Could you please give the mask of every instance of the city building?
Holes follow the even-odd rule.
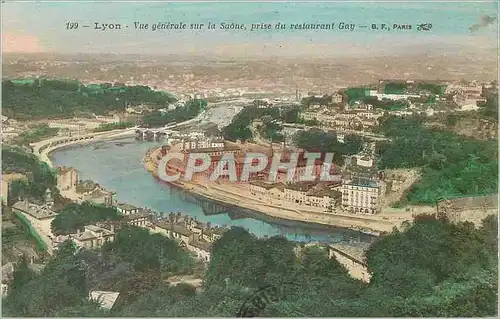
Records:
[[[240,176],[243,169],[244,160],[243,160],[237,156],[242,152],[240,148],[236,146],[227,146],[221,147],[194,149],[182,150],[185,155],[183,163],[178,163],[175,161],[170,161],[167,165],[167,171],[184,174],[190,164],[189,161],[189,154],[205,153],[210,157],[211,161],[210,166],[204,171],[193,174],[192,179],[196,181],[209,180],[213,173],[220,173],[218,181],[221,182],[229,180],[230,176],[223,172],[224,168],[218,164],[224,155],[231,155],[235,156],[235,164],[237,176]],[[192,165],[197,166],[200,164],[198,163],[192,163]]]
[[[136,207],[132,205],[124,203],[119,203],[115,205],[115,207],[121,214],[126,215],[136,214],[139,213],[139,208]]]
[[[69,235],[69,238],[73,240],[77,246],[88,249],[100,248],[106,242],[113,242],[115,235],[114,229],[109,230],[95,225],[88,225],[84,227],[84,231],[78,230],[76,234]]]
[[[216,148],[224,148],[225,144],[224,142],[224,138],[220,137],[208,137],[202,136],[204,137],[190,138],[186,139],[182,141],[181,148],[183,150],[195,149]]]
[[[343,134],[338,134],[336,135],[337,137],[337,141],[341,143],[345,143],[345,135]]]
[[[192,218],[185,216],[181,216],[178,214],[169,215],[169,220],[161,220],[155,221],[148,227],[152,232],[159,233],[167,237],[175,240],[183,247],[194,254],[198,258],[205,262],[210,262],[210,257],[211,247],[214,242],[219,239],[226,230],[225,228],[215,227],[211,227],[210,223],[205,224],[197,221]]]
[[[478,226],[480,226],[483,219],[490,215],[498,215],[498,194],[494,194],[492,195],[473,197],[465,197],[448,200],[442,200],[438,202],[436,214],[438,216],[445,216],[451,223],[467,222],[471,222]]]
[[[332,103],[337,104],[339,104],[343,102],[343,95],[340,93],[338,92],[336,92],[332,94]]]
[[[145,227],[149,225],[151,223],[152,219],[152,214],[144,212],[143,213],[127,214],[124,217],[124,221],[129,225],[140,227]]]
[[[98,302],[101,308],[103,308],[107,310],[111,310],[115,304],[120,294],[119,292],[107,291],[90,291],[89,294],[89,299]]]
[[[483,86],[479,83],[475,81],[464,83],[459,82],[448,85],[445,93],[449,94],[453,94],[453,101],[460,107],[464,110],[478,110],[477,103],[480,102],[484,102],[487,100],[482,97]]]
[[[14,181],[22,181],[26,182],[28,180],[26,176],[24,174],[16,173],[12,173],[10,174],[2,174],[2,182],[1,191],[2,201],[6,204],[8,204],[10,192],[11,192],[11,186]]]
[[[248,183],[248,187],[251,195],[255,196],[262,200],[262,199],[266,199],[269,195],[269,190],[273,189],[274,188],[278,186],[276,185],[283,185],[280,183],[272,183],[261,181],[252,181]]]
[[[65,121],[67,122],[60,121],[56,121],[58,122],[49,122],[48,125],[51,128],[58,128],[61,130],[72,131],[79,132],[83,132],[83,131],[82,125],[79,124],[71,121]]]
[[[51,234],[51,223],[57,214],[52,210],[51,206],[52,200],[47,195],[48,202],[41,205],[31,203],[26,199],[16,202],[12,207],[13,212],[22,214],[35,228],[42,230],[46,234]],[[46,194],[50,196],[50,193]]]
[[[307,201],[307,197],[306,193],[316,184],[312,183],[302,183],[298,182],[300,183],[295,183],[287,184],[285,189],[284,187],[283,191],[284,195],[283,198],[288,201],[293,203],[300,204],[305,204]]]
[[[210,256],[212,247],[211,243],[201,238],[195,238],[195,236],[193,233],[192,239],[188,241],[188,245],[187,248],[196,255],[196,257],[200,259],[205,262],[209,262],[210,260]]]
[[[350,180],[345,181],[342,186],[342,205],[344,209],[352,213],[359,213],[374,214],[379,211],[380,189],[380,185],[374,180],[359,178],[355,178]]]
[[[337,131],[362,130],[369,130],[378,125],[377,119],[383,116],[383,112],[379,112],[371,109],[356,109],[352,110],[346,111],[339,113],[330,112],[326,110],[318,112],[305,112],[301,113],[301,118],[308,121],[314,120],[318,121],[322,125],[334,129]]]
[[[201,235],[202,239],[208,242],[213,243],[221,237],[225,231],[228,231],[224,228],[220,227],[213,227],[207,226],[207,227],[203,232]]]
[[[315,183],[317,182],[284,184],[282,183],[273,183],[261,181],[253,181],[248,184],[249,193],[260,200],[272,202],[276,200],[284,200],[294,204],[318,207],[329,210],[338,204],[340,204],[341,192],[339,191],[341,183],[339,182]]]
[[[108,206],[114,206],[114,192],[106,189],[100,185],[90,180],[81,181],[75,186],[75,190],[78,196],[77,202],[82,203],[80,202],[88,201],[97,204],[102,204]]]
[[[380,207],[382,194],[382,185],[379,179],[379,175],[376,165],[376,156],[375,143],[364,143],[362,150],[357,155],[345,157],[344,178],[342,185],[342,205],[343,209],[353,213],[369,213],[374,214],[380,211]]]
[[[406,100],[409,98],[417,98],[421,96],[420,94],[389,94],[381,93],[380,94],[378,90],[368,90],[368,96],[375,97],[376,97],[380,100],[384,99],[395,100]]]
[[[313,188],[309,190],[306,194],[306,205],[323,208],[324,210],[329,210],[341,203],[342,193],[336,189],[340,188],[341,184],[342,183],[338,183],[336,187],[324,187],[320,189]]]
[[[347,111],[354,111],[358,112],[358,114],[366,116],[371,116],[372,114],[373,109],[374,111],[373,105],[364,103],[359,102],[361,101],[357,101],[352,104],[353,105],[345,104],[344,106],[344,110]],[[362,113],[360,113],[364,111],[368,111],[369,112]]]
[[[78,184],[79,180],[79,178],[77,170],[73,168],[59,167],[57,169],[57,186],[60,190],[64,191],[65,190],[76,189],[76,185]]]

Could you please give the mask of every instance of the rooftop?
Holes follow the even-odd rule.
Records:
[[[285,189],[293,190],[295,191],[306,192],[310,190],[311,188],[315,186],[315,183],[307,183],[301,182],[297,182],[295,183],[287,184]]]
[[[114,305],[116,301],[119,296],[119,292],[107,291],[91,291],[89,295],[90,298],[99,302],[100,302],[101,307],[107,309],[111,309]]]
[[[137,209],[138,208],[134,206],[126,203],[120,203],[116,204],[116,207],[122,209],[126,211],[129,211]]]
[[[48,207],[45,205],[38,205],[30,203],[27,201],[20,201],[18,202],[17,202],[12,206],[13,208],[28,214],[33,217],[39,219],[48,218],[56,216],[57,214]]]
[[[168,221],[161,221],[154,224],[156,225],[156,226],[167,230],[171,230],[176,233],[180,234],[183,236],[189,237],[193,234],[192,231],[187,228],[182,224],[178,223],[177,224],[173,224]]]
[[[174,224],[172,227],[172,231],[177,233],[183,236],[189,237],[190,236],[193,234],[192,231],[191,231],[183,225],[178,224]]]
[[[445,206],[453,211],[461,211],[473,209],[496,209],[498,206],[498,194],[494,194],[492,195],[481,196],[473,197],[465,197],[447,200],[441,201],[438,204],[439,207]]]
[[[336,190],[332,190],[328,188],[323,188],[319,189],[312,189],[307,192],[306,195],[310,196],[319,197],[324,197],[337,198],[341,197],[342,193],[341,192]]]
[[[14,180],[20,179],[25,180],[28,178],[23,174],[17,173],[11,173],[9,174],[2,174],[2,181],[9,183],[10,182]]]
[[[282,183],[273,183],[262,181],[253,181],[249,183],[251,185],[264,188],[267,190],[274,188],[281,184]]]
[[[75,168],[62,166],[63,167],[57,167],[57,173],[60,174],[64,174],[71,171],[76,171],[76,169]]]
[[[184,150],[188,153],[207,153],[214,152],[233,151],[239,151],[241,147],[228,145],[228,146],[223,147],[197,148],[186,150]]]
[[[141,218],[149,218],[153,215],[150,213],[142,212],[144,213],[139,213],[126,215],[125,214],[124,219],[130,221],[128,220],[133,220]]]
[[[89,192],[95,189],[100,185],[97,184],[90,180],[86,180],[81,182],[76,185],[76,192],[81,193]]]
[[[101,236],[105,237],[114,235],[114,232],[111,231],[94,225],[89,225],[85,226],[85,231],[71,235],[72,238],[79,241],[83,241],[95,239]],[[95,233],[99,234],[99,235],[95,235],[97,234]]]
[[[365,178],[356,177],[346,183],[346,184],[356,186],[366,187],[377,188],[378,186],[378,185],[377,181],[371,179]]]
[[[97,232],[102,232],[106,230],[106,229],[93,225],[88,225],[84,227],[86,228],[85,229],[90,231]]]
[[[204,231],[205,234],[209,235],[213,234],[222,235],[228,229],[221,227],[213,227],[215,228],[210,228]]]
[[[190,240],[189,242],[189,245],[193,246],[202,250],[209,252],[211,251],[212,245],[208,242],[204,240],[198,239],[194,240]]]

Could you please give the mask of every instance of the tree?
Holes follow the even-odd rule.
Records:
[[[18,120],[56,118],[69,118],[80,112],[100,114],[106,114],[111,111],[122,110],[124,105],[124,99],[131,105],[148,104],[158,108],[165,107],[177,100],[171,95],[164,92],[154,91],[147,87],[141,86],[132,86],[128,87],[120,83],[114,83],[119,86],[111,87],[109,83],[102,85],[84,85],[76,81],[41,79],[36,79],[30,84],[23,85],[15,84],[11,81],[2,81],[3,92],[2,97],[2,112],[6,112]]]
[[[19,262],[15,265],[13,276],[13,280],[11,284],[10,289],[15,290],[21,289],[24,286],[34,278],[35,278],[35,274],[29,267],[29,263],[26,257],[24,255]]]
[[[72,203],[59,210],[58,213],[51,223],[52,232],[57,235],[67,235],[83,229],[87,225],[94,224],[100,221],[112,220],[117,221],[123,219],[123,216],[114,208],[101,205],[96,205],[89,202],[85,202],[81,204]]]
[[[49,261],[42,271],[41,275],[32,277],[28,282],[24,282],[22,285],[16,284],[4,301],[4,314],[11,316],[20,316],[24,317],[35,316],[53,316],[60,310],[80,302],[88,297],[88,291],[85,282],[85,278],[84,269],[80,259],[75,254],[75,246],[69,241],[62,244],[60,249]],[[17,279],[18,284],[21,279]],[[23,270],[23,274],[27,272]]]
[[[43,199],[46,189],[50,188],[55,198],[60,194],[56,186],[56,179],[55,172],[45,163],[40,161],[32,154],[27,153],[24,149],[18,147],[4,146],[2,148],[2,173],[21,173],[29,176],[27,184],[23,183],[17,183],[13,185],[14,196],[22,196],[31,197],[37,199]]]
[[[148,230],[142,228],[131,226],[126,226],[118,231],[113,242],[107,243],[103,246],[103,253],[109,256],[115,256],[118,260],[132,264],[137,271],[151,270],[162,271],[167,274],[171,274],[184,273],[192,268],[194,264],[192,258],[184,251],[172,240],[159,234],[150,234]]]

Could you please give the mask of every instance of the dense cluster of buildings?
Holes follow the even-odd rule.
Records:
[[[477,103],[486,101],[482,95],[483,91],[483,85],[476,81],[468,83],[455,83],[447,87],[446,92],[449,94],[453,94],[453,100],[456,104],[462,108],[469,109],[477,109]]]
[[[344,167],[338,167],[324,162],[324,158],[320,158],[311,163],[306,159],[304,151],[294,152],[284,149],[277,151],[272,147],[259,152],[267,158],[267,166],[260,171],[250,173],[247,180],[241,180],[245,165],[257,166],[260,160],[256,158],[247,158],[242,146],[237,144],[226,143],[221,140],[221,146],[215,147],[209,142],[204,142],[203,147],[191,148],[200,144],[191,144],[192,141],[184,141],[181,148],[185,156],[183,160],[173,159],[168,162],[165,169],[168,176],[180,174],[180,179],[184,179],[187,171],[194,172],[189,181],[201,184],[215,183],[221,185],[235,183],[248,189],[248,194],[262,201],[277,204],[281,203],[317,207],[329,212],[341,210],[352,213],[374,214],[380,211],[383,184],[378,175],[374,143],[367,143],[359,154],[346,158]],[[280,164],[290,162],[293,153],[297,153],[297,160],[293,176],[288,176],[288,168],[280,167],[275,172],[273,162],[275,153],[281,154]],[[199,172],[194,168],[202,163],[189,161],[190,153],[205,153],[210,159],[210,164],[207,169]],[[234,158],[235,176],[231,176],[227,163],[223,158],[226,154]],[[310,173],[317,178],[312,181],[305,182],[302,177]],[[163,146],[162,151],[163,155],[170,151],[170,146]],[[327,183],[322,177],[327,173],[331,177]],[[158,161],[162,156],[158,155]]]
[[[62,166],[64,167],[58,167],[56,171],[57,182],[57,186],[59,190],[73,200],[79,203],[87,201],[96,204],[101,204],[109,206],[113,205],[115,193],[106,189],[100,185],[89,180],[81,181],[79,178],[77,170],[73,168]]]
[[[30,202],[25,199],[19,201],[12,205],[13,212],[21,215],[32,225],[49,250],[51,252],[68,239],[73,241],[79,248],[92,249],[102,247],[105,243],[114,241],[116,232],[125,225],[142,227],[156,233],[160,233],[176,241],[203,261],[209,261],[210,257],[211,246],[224,232],[226,228],[212,227],[210,223],[205,224],[197,221],[180,213],[170,213],[168,219],[157,218],[151,211],[124,203],[117,203],[112,206],[123,215],[123,219],[116,221],[109,220],[87,225],[71,234],[57,236],[53,234],[51,224],[57,214],[53,209],[53,201],[50,190],[47,190],[44,203]]]
[[[343,110],[334,110],[327,107],[323,107],[318,109],[306,111],[300,114],[302,119],[308,121],[316,121],[319,125],[334,129],[341,132],[354,130],[363,131],[369,131],[378,125],[378,119],[384,114],[383,110],[378,109],[374,109],[372,105],[359,102],[357,102],[351,105],[346,104]]]
[[[338,178],[333,181],[327,182],[283,182],[271,183],[263,181],[253,181],[248,184],[249,193],[260,200],[264,200],[270,202],[275,202],[284,201],[296,205],[302,205],[322,208],[326,211],[341,211],[352,213],[375,214],[379,212],[381,207],[384,188],[376,167],[375,148],[373,143],[366,145],[360,153],[351,157],[347,157],[345,166],[340,170],[336,170]]]
[[[260,200],[267,201],[271,203],[278,203],[281,201],[296,205],[303,205],[322,208],[326,211],[330,211],[340,203],[341,194],[340,191],[341,182],[309,183],[290,183],[286,184],[282,183],[272,183],[261,181],[254,181],[247,184],[248,189],[250,194]]]
[[[183,160],[173,159],[168,162],[166,168],[167,175],[173,175],[180,174],[181,178],[189,171],[195,172],[190,180],[200,183],[208,182],[212,176],[219,176],[215,181],[218,183],[235,182],[234,177],[240,182],[245,166],[249,165],[254,166],[259,164],[260,159],[256,158],[250,159],[239,144],[227,143],[221,141],[221,145],[217,147],[211,147],[193,148],[187,148],[188,145],[183,145],[181,149],[183,154],[185,155]],[[279,168],[273,173],[273,164],[275,153],[281,154],[281,158],[278,162],[285,163],[290,161],[295,151],[285,149],[277,152],[274,147],[270,147],[258,153],[267,158],[267,165],[260,171],[251,173],[246,181],[259,181],[271,180],[277,183],[291,184],[300,181],[307,171],[311,171],[312,175],[319,178],[327,168],[323,166],[324,157],[316,160],[313,164],[308,163],[304,150],[297,153],[297,160],[294,175],[288,178],[288,170],[283,167]],[[199,172],[195,169],[201,163],[189,161],[189,154],[198,154],[202,153],[207,155],[210,160],[210,165],[206,170]],[[234,158],[235,176],[231,176],[228,166],[226,155]],[[337,174],[337,180],[340,180],[340,171],[332,166],[328,166],[330,169],[330,176]],[[162,149],[162,156],[171,150],[171,146],[164,146]],[[159,154],[158,160],[162,158]]]
[[[408,104],[408,108],[389,110],[388,113],[395,115],[411,115],[418,114],[432,116],[436,113],[441,113],[476,110],[478,109],[478,103],[486,101],[483,95],[483,87],[491,87],[491,84],[480,83],[476,81],[447,83],[432,81],[392,80],[380,80],[377,86],[365,89],[364,96],[375,98],[381,101],[391,101]],[[315,121],[320,125],[340,132],[353,130],[360,131],[369,131],[379,124],[377,120],[384,114],[385,110],[357,101],[351,105],[346,102],[347,98],[337,91],[332,97],[332,105],[344,105],[343,109],[329,107],[317,105],[309,105],[309,109],[301,113],[301,119],[308,121]],[[402,87],[401,92],[389,92],[385,89],[388,84]],[[444,92],[437,94],[426,89],[428,86],[442,87]],[[435,101],[429,104],[429,99]]]
[[[198,136],[199,137],[194,137],[183,139],[180,144],[182,150],[204,149],[207,148],[223,148],[225,145],[224,138],[220,137],[216,137]]]
[[[247,91],[243,89],[238,89],[234,88],[234,89],[229,88],[227,89],[216,88],[202,91],[192,92],[188,92],[180,94],[179,96],[184,99],[207,99],[216,98],[214,99],[221,98],[237,98],[243,96]]]
[[[178,242],[183,247],[195,254],[197,257],[205,262],[209,262],[211,249],[213,243],[222,236],[222,235],[227,229],[219,227],[212,227],[210,223],[204,223],[197,221],[190,217],[181,215],[180,213],[171,213],[168,219],[160,219],[154,222],[150,229],[153,232],[162,234]]]

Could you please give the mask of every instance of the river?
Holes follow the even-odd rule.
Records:
[[[359,232],[326,226],[270,218],[265,215],[219,204],[187,194],[183,191],[157,181],[144,167],[142,159],[147,150],[162,142],[136,141],[133,137],[116,141],[109,141],[66,148],[55,151],[51,155],[54,166],[62,166],[73,167],[78,170],[80,180],[90,179],[108,189],[116,192],[117,201],[151,209],[159,214],[179,211],[205,223],[210,221],[211,225],[226,226],[240,226],[259,237],[270,237],[276,235],[281,235],[292,241],[303,242],[315,241],[329,243],[345,241],[356,242],[372,242],[374,238]]]

